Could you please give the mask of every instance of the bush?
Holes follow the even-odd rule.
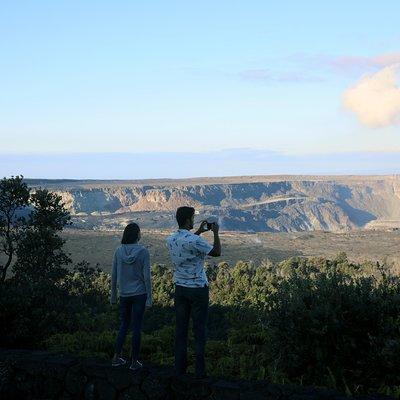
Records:
[[[113,356],[115,342],[117,335],[117,331],[112,330],[100,332],[77,331],[73,333],[61,333],[53,335],[45,341],[45,345],[48,350],[58,352],[60,351],[75,354],[82,356],[95,356],[109,359]],[[173,352],[174,330],[172,326],[166,326],[150,334],[142,334],[141,355],[146,362],[153,362],[159,364],[169,364],[173,362]],[[131,334],[128,334],[124,345],[125,356],[129,357],[131,350]]]
[[[1,345],[8,347],[26,347],[30,348],[40,346],[41,341],[45,338],[60,331],[71,331],[75,329],[76,325],[76,310],[74,303],[66,291],[58,286],[54,285],[48,285],[43,282],[40,284],[31,284],[28,282],[21,284],[12,280],[6,280],[1,288],[0,295],[0,327]]]
[[[277,361],[277,368],[290,380],[300,380],[304,383],[311,384],[333,385],[342,389],[358,387],[363,390],[369,387],[377,389],[382,385],[397,385],[399,381],[397,372],[400,366],[400,342],[399,338],[400,318],[400,293],[399,278],[383,278],[379,281],[371,277],[351,276],[343,270],[343,265],[332,266],[328,264],[328,268],[319,272],[315,272],[305,268],[294,270],[286,279],[282,279],[276,286],[276,291],[270,295],[267,301],[266,328],[271,336],[271,347],[273,359]]]

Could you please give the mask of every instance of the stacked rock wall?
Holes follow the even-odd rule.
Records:
[[[144,368],[136,372],[131,371],[126,367],[112,368],[109,361],[35,351],[0,349],[0,399],[9,400],[51,399],[148,400],[196,400],[260,400],[264,399],[279,400],[345,400],[349,398],[336,392],[306,387],[295,387],[280,385],[273,385],[263,381],[237,381],[211,378],[201,381],[196,380],[190,376],[178,379],[174,377],[172,368],[168,367],[154,366]],[[355,398],[367,400],[390,399],[390,397],[379,396],[360,396]]]

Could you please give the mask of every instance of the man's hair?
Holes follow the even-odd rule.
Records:
[[[129,223],[125,228],[123,234],[121,242],[121,244],[133,244],[137,242],[140,230],[139,226],[135,223]]]
[[[186,223],[188,219],[192,219],[190,218],[195,214],[195,210],[193,207],[183,206],[181,207],[179,207],[176,212],[176,219],[178,223],[179,227],[183,227]]]

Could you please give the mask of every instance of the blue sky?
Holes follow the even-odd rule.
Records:
[[[119,153],[208,152],[232,149],[250,149],[275,152],[295,156],[310,154],[379,152],[400,151],[399,104],[388,104],[389,94],[397,95],[397,87],[385,87],[390,93],[367,104],[359,100],[369,96],[368,83],[362,84],[366,74],[379,82],[379,72],[397,73],[400,60],[400,3],[396,1],[337,1],[331,4],[319,1],[206,1],[198,2],[176,1],[141,2],[135,1],[2,1],[0,11],[0,153],[4,155],[41,154],[46,157],[62,154],[85,153]],[[30,175],[29,162],[17,157],[16,171]],[[387,104],[389,109],[369,119],[375,104]],[[347,91],[356,85],[355,89],[344,102]],[[177,160],[175,174],[179,176],[180,164]],[[263,172],[256,168],[253,173]]]

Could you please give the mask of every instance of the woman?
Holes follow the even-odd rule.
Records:
[[[126,364],[126,360],[121,357],[121,352],[131,321],[133,326],[132,345],[132,357],[130,369],[137,370],[143,366],[138,360],[141,338],[141,328],[144,312],[146,307],[151,307],[152,303],[151,277],[150,266],[150,259],[148,250],[138,243],[141,237],[140,228],[136,223],[129,223],[124,230],[121,244],[114,253],[112,273],[111,298],[110,297],[111,304],[116,304],[117,300],[117,285],[119,290],[121,324],[115,345],[115,353],[112,362],[112,366],[118,366]]]

